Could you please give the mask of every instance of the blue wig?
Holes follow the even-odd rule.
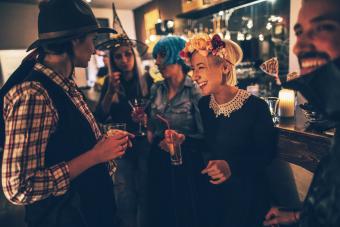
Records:
[[[155,60],[160,52],[164,52],[165,56],[164,62],[164,66],[172,64],[178,64],[182,66],[184,73],[186,73],[190,71],[190,67],[186,65],[184,61],[180,58],[179,54],[181,50],[185,47],[186,41],[183,39],[177,36],[170,36],[163,38],[157,42],[153,49],[152,55]]]

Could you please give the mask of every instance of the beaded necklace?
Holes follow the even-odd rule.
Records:
[[[232,100],[226,103],[222,104],[218,104],[213,94],[210,96],[210,100],[209,107],[210,108],[214,111],[216,118],[220,115],[222,115],[228,118],[229,118],[231,113],[241,108],[245,102],[250,96],[251,94],[244,90],[240,89],[237,92],[237,93]]]

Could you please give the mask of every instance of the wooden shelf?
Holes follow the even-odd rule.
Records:
[[[184,13],[179,14],[175,17],[182,19],[196,19],[207,16],[217,13],[222,10],[226,10],[229,9],[249,3],[254,2],[256,1],[254,0],[226,0],[219,3],[212,5],[207,5],[197,9]]]

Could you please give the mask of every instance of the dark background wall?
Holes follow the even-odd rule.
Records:
[[[181,27],[182,21],[182,20],[177,19],[176,16],[177,15],[181,13],[181,0],[156,0],[158,1],[153,1],[142,6],[134,10],[135,25],[136,31],[136,35],[137,39],[144,42],[147,38],[145,33],[144,18],[144,14],[150,11],[155,9],[159,9],[161,20],[168,19],[174,19],[175,21],[175,29],[177,30]]]
[[[4,3],[0,3],[0,28],[2,28],[0,39],[0,50],[13,49],[26,49],[37,37],[37,28],[38,8],[36,5],[24,4]]]

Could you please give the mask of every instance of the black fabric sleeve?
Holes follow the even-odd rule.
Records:
[[[199,149],[202,154],[205,161],[206,162],[208,162],[210,160],[214,160],[214,156],[209,146],[209,142],[207,141],[206,134],[208,125],[207,124],[207,113],[207,109],[209,105],[209,96],[203,96],[199,99],[198,104],[198,108],[202,122],[202,126],[204,137],[201,141],[202,141],[200,145],[200,149]]]
[[[262,173],[265,169],[275,157],[277,152],[278,134],[278,130],[274,127],[270,113],[267,104],[263,101],[259,99],[254,107],[256,111],[252,112],[256,114],[254,125],[252,132],[252,138],[249,138],[252,142],[250,147],[246,154],[242,154],[235,157],[231,157],[227,161],[230,166],[231,171],[232,175],[255,174]]]

